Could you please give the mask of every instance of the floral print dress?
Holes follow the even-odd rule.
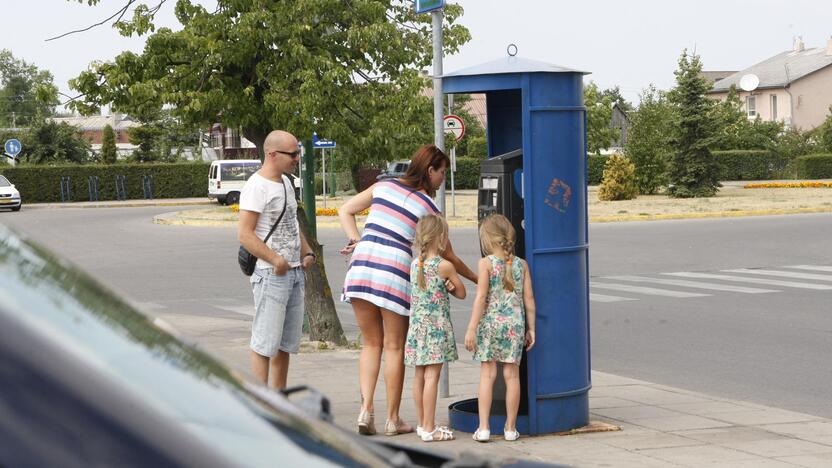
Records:
[[[411,263],[411,296],[410,319],[405,348],[405,364],[409,366],[420,366],[454,361],[458,359],[457,349],[450,317],[450,305],[449,294],[441,277],[438,270],[442,258],[437,256],[424,260],[425,289],[419,288],[418,283],[418,258]]]
[[[476,349],[473,356],[474,360],[485,362],[490,361],[520,364],[525,340],[525,315],[523,299],[523,284],[524,260],[514,256],[511,266],[511,272],[515,284],[514,291],[510,292],[505,289],[503,284],[502,273],[508,264],[503,260],[489,254],[488,258],[491,263],[491,269],[489,280],[486,310],[478,325],[476,333]]]

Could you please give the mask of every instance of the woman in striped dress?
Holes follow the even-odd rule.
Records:
[[[382,350],[385,354],[384,377],[387,394],[387,417],[384,427],[384,434],[391,435],[413,432],[413,428],[398,418],[404,377],[404,347],[408,327],[410,299],[410,267],[416,222],[424,215],[439,212],[431,198],[444,182],[446,170],[450,164],[449,158],[434,145],[424,145],[415,152],[405,177],[378,182],[352,198],[339,209],[339,218],[349,241],[342,254],[353,254],[344,285],[344,300],[351,303],[361,332],[362,346],[359,362],[359,379],[363,404],[358,419],[358,432],[364,434],[375,434],[373,397],[381,365]],[[461,275],[476,283],[478,277],[454,253],[449,242],[443,255]],[[363,235],[359,236],[355,215],[368,207],[370,211],[365,223]]]

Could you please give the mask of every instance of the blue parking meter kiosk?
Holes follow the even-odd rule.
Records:
[[[500,212],[510,217],[523,241],[523,251],[517,253],[528,261],[537,305],[536,346],[524,356],[521,368],[521,405],[517,425],[520,433],[537,434],[565,431],[587,425],[589,421],[588,392],[591,386],[590,370],[586,128],[586,110],[583,103],[583,72],[513,56],[443,75],[444,93],[484,93],[486,97],[488,159],[482,163],[478,202],[481,217],[491,212]],[[476,398],[453,403],[449,409],[451,427],[473,433],[478,423]],[[505,420],[504,402],[494,401],[489,425],[493,434],[502,434]]]

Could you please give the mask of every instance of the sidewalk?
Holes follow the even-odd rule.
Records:
[[[396,442],[456,453],[468,451],[497,459],[523,458],[581,467],[825,467],[832,466],[832,420],[750,403],[717,397],[600,372],[593,370],[590,394],[590,421],[619,426],[619,431],[568,435],[524,436],[517,442],[506,442],[496,436],[487,445],[474,442],[468,433],[455,432],[458,440],[427,445],[411,434],[396,436]],[[291,360],[289,385],[304,383],[314,386],[330,399],[336,424],[353,432],[360,403],[357,350],[318,350],[314,343],[309,343]],[[245,318],[226,318],[168,314],[162,317],[241,374],[248,374],[248,343],[250,322]],[[440,399],[437,405],[438,424],[448,424],[447,406],[452,402],[475,396],[480,368],[464,348],[459,347],[460,360],[450,364],[450,398]],[[411,398],[412,369],[407,369],[400,414],[406,422],[415,423],[414,405]],[[385,392],[381,375],[376,388],[375,412],[377,429],[382,429],[385,417]]]

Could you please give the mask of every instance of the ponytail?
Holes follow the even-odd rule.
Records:
[[[503,286],[506,291],[513,292],[515,288],[515,283],[513,275],[513,262],[515,258],[514,253],[514,247],[513,242],[506,240],[500,243],[500,244],[503,249],[506,256],[506,265],[502,273]]]
[[[425,243],[423,242],[420,249],[420,253],[418,261],[418,265],[417,282],[419,288],[423,290],[425,289],[425,285],[424,262],[426,257],[425,248]]]

